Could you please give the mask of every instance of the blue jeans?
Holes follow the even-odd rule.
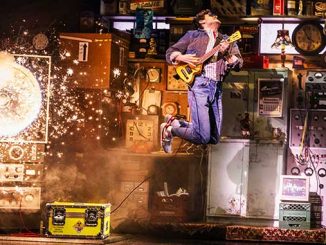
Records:
[[[191,118],[191,123],[186,127],[180,127],[172,129],[172,134],[188,141],[195,144],[216,144],[218,143],[221,131],[222,117],[222,83],[214,81],[204,77],[200,76],[195,79],[193,86],[188,92],[188,103],[190,108]]]

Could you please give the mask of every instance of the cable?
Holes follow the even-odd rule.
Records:
[[[147,177],[140,182],[136,187],[133,187],[135,188],[131,190],[127,195],[118,205],[115,209],[111,211],[111,214],[118,210],[122,205],[129,197],[135,190],[145,182],[151,178],[151,176],[150,176],[148,177]]]
[[[304,147],[304,145],[306,134],[307,129],[308,115],[308,111],[306,111],[306,113],[305,118],[303,131],[302,136],[301,143],[299,152],[301,155]]]
[[[318,160],[316,166],[315,165],[315,164],[312,158],[314,157],[311,157],[315,155],[310,148],[308,148],[309,154],[309,159],[314,170],[316,179],[316,192],[317,194],[321,194],[320,182],[320,178],[318,177],[321,177],[317,174]]]
[[[20,230],[19,234],[21,234],[25,236],[29,236],[33,235],[34,236],[38,235],[37,233],[33,232],[27,228],[27,227],[24,221],[22,214],[22,196],[19,203],[19,208],[18,213],[19,211],[19,216],[21,224],[22,225],[24,230],[28,232],[26,233],[22,233]]]

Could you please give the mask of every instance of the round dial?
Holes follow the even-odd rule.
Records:
[[[176,103],[172,102],[167,102],[162,105],[162,113],[164,116],[168,114],[175,116],[178,112],[178,107]]]
[[[14,62],[0,62],[0,72],[2,75],[0,79],[0,137],[10,137],[16,135],[30,125],[38,117],[42,103],[42,96],[41,89],[37,80],[31,72],[26,68]]]
[[[150,82],[160,82],[160,69],[158,68],[151,68],[147,70],[147,74]]]
[[[33,39],[33,46],[38,50],[42,50],[46,48],[49,42],[47,36],[45,34],[41,33],[40,33],[36,35],[35,35]]]
[[[317,22],[306,22],[299,24],[294,30],[292,36],[292,40],[296,50],[300,53],[304,55],[313,55],[317,54],[325,48],[325,37],[323,33],[323,29],[321,25]]]

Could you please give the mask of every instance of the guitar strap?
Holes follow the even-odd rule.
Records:
[[[219,32],[218,31],[218,35],[215,42],[214,47],[216,47],[223,39],[223,35]]]
[[[210,63],[216,62],[216,61],[222,57],[220,53],[218,56],[214,56],[214,55],[205,62],[205,64]],[[215,48],[223,39],[223,35],[219,32],[218,31],[218,35],[214,44],[213,48]]]

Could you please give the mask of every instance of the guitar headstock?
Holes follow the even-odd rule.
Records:
[[[231,43],[236,41],[242,38],[240,31],[238,31],[234,32],[228,39],[228,42]]]

